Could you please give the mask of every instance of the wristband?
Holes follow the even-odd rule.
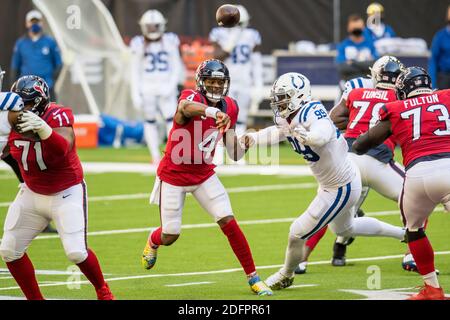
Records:
[[[205,116],[208,117],[212,118],[217,119],[217,114],[220,110],[217,108],[211,107],[207,107],[205,110]]]

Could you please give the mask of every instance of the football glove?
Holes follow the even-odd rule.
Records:
[[[31,131],[39,135],[41,140],[45,140],[49,138],[53,131],[52,129],[44,120],[34,113],[30,111],[26,111],[21,115],[19,116],[18,121],[17,130],[18,128],[19,133],[25,133]]]

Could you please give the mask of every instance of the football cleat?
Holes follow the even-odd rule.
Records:
[[[301,262],[297,267],[294,272],[296,273],[294,274],[304,274],[306,273],[307,265],[307,261],[303,261],[305,262]]]
[[[102,288],[96,291],[98,300],[115,300],[115,298],[110,289],[107,283],[105,282]]]
[[[265,280],[266,284],[273,290],[279,290],[290,287],[293,283],[294,281],[294,277],[288,277],[284,275],[280,272],[278,271]]]
[[[273,294],[272,290],[268,287],[264,281],[262,281],[258,275],[255,275],[250,278],[248,282],[250,286],[251,290],[259,296],[269,296],[273,295]]]
[[[347,246],[344,244],[340,244],[342,243],[335,242],[333,248],[333,255],[332,262],[331,262],[333,266],[344,266],[346,265],[346,261],[345,257]]]
[[[157,252],[158,246],[152,244],[150,239],[148,239],[148,240],[142,254],[141,262],[143,267],[147,270],[150,270],[155,265],[157,258]]]
[[[405,254],[402,261],[402,268],[406,271],[408,271],[419,272],[417,266],[413,257],[411,253]],[[437,269],[435,269],[436,274],[439,275],[439,270]]]
[[[409,298],[406,300],[446,300],[446,298],[444,292],[442,288],[435,288],[426,284],[423,284],[425,285],[419,289],[421,289],[418,293],[413,295]]]

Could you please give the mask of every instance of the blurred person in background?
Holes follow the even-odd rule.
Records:
[[[43,15],[38,10],[32,10],[27,13],[25,22],[27,34],[16,41],[11,64],[11,82],[15,82],[20,77],[27,75],[35,75],[44,79],[48,85],[50,90],[50,95],[55,102],[57,100],[54,90],[54,86],[63,66],[60,50],[55,40],[51,36],[47,35],[43,32]]]
[[[396,37],[396,34],[391,26],[384,24],[384,8],[381,4],[374,2],[367,7],[367,18],[366,27],[364,30],[364,35],[366,39],[370,39],[374,42],[380,39],[385,38],[392,38]]]
[[[161,114],[166,124],[166,133],[170,132],[177,106],[178,84],[184,72],[184,67],[180,55],[180,41],[176,33],[166,32],[167,19],[157,10],[149,10],[144,13],[139,22],[142,31],[142,35],[135,36],[131,41],[130,45],[133,57],[132,66],[132,96],[134,107],[144,112],[144,133],[146,142],[151,154],[153,163],[158,164],[161,158],[159,147],[160,139],[157,124],[157,111]]]
[[[348,80],[369,74],[369,68],[378,57],[377,53],[372,40],[365,37],[363,32],[365,27],[363,18],[357,14],[349,15],[347,27],[348,37],[338,44],[336,61],[342,84],[342,85]]]
[[[429,71],[432,81],[433,89],[450,89],[450,4],[447,9],[447,25],[436,33],[433,39],[431,49],[431,56],[429,62]]]
[[[212,29],[209,35],[209,39],[213,44],[215,49],[214,54],[215,58],[223,61],[228,66],[230,73],[232,79],[229,96],[236,100],[239,106],[239,117],[236,126],[236,134],[239,136],[245,133],[247,128],[248,114],[252,101],[252,96],[260,96],[262,91],[263,83],[263,73],[262,56],[260,52],[260,48],[262,40],[259,32],[255,29],[249,27],[250,21],[250,16],[245,7],[241,5],[237,5],[240,12],[240,21],[238,25],[232,28],[216,27]],[[216,151],[217,156],[214,162],[217,164],[223,163],[223,158],[224,150],[219,145]],[[240,163],[244,163],[242,158]]]

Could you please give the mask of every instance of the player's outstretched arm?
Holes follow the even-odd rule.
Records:
[[[346,105],[346,101],[345,99],[341,99],[339,103],[335,106],[334,106],[330,112],[330,117],[333,122],[337,128],[341,130],[345,130],[348,124],[349,116],[349,111]]]
[[[222,112],[217,108],[208,106],[204,104],[198,102],[186,100],[180,100],[178,107],[178,111],[175,116],[175,122],[180,125],[184,125],[192,118],[197,116],[214,118],[216,121],[217,128],[223,133],[227,131],[231,124],[231,119],[226,113]]]
[[[261,145],[271,145],[280,143],[282,141],[286,140],[286,135],[280,127],[276,126],[271,126],[256,132],[248,132],[239,138],[239,142],[242,147],[243,148],[247,149],[251,148],[254,144]]]
[[[377,146],[384,142],[392,133],[391,128],[391,122],[387,119],[379,122],[373,127],[369,129],[366,133],[360,135],[352,145],[352,150],[359,155],[364,154],[372,148]]]
[[[241,145],[241,144],[237,136],[235,131],[235,127],[234,127],[229,130],[228,130],[224,136],[223,140],[226,147],[227,152],[230,158],[231,158],[235,161],[239,160],[244,156],[248,149],[245,145]]]

